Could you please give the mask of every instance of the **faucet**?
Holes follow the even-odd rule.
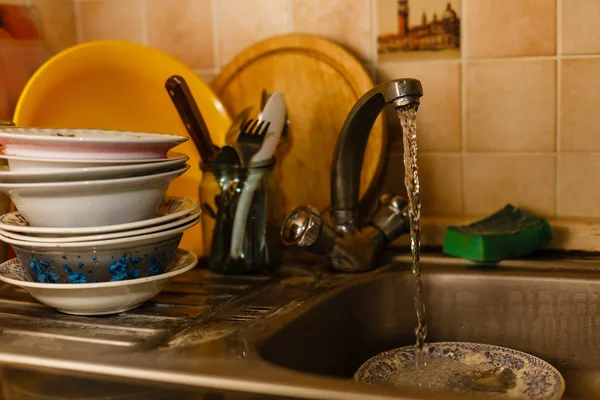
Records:
[[[381,195],[379,207],[370,221],[363,226],[359,226],[359,192],[360,178],[365,150],[371,129],[377,117],[387,104],[391,104],[398,110],[418,107],[423,93],[421,83],[415,79],[398,79],[377,85],[362,96],[352,108],[344,123],[336,146],[332,168],[331,191],[331,218],[333,226],[324,223],[318,211],[311,206],[300,206],[293,210],[286,218],[281,230],[282,240],[286,246],[303,248],[313,253],[327,256],[335,270],[343,272],[355,272],[366,271],[374,268],[377,256],[386,245],[409,229],[408,212],[408,201],[399,196]]]

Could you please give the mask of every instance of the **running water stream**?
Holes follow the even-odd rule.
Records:
[[[404,149],[405,184],[409,200],[408,213],[410,229],[410,242],[412,258],[413,292],[417,323],[415,330],[416,341],[415,348],[415,368],[402,368],[390,375],[390,383],[402,387],[410,386],[440,390],[446,390],[477,394],[486,393],[494,395],[501,393],[516,386],[516,376],[511,369],[487,363],[459,361],[450,357],[428,357],[424,349],[428,330],[426,320],[426,312],[423,300],[423,287],[421,277],[420,252],[420,231],[421,227],[420,214],[421,207],[419,178],[417,160],[417,111],[415,107],[400,109],[398,113],[402,129]]]
[[[407,191],[409,203],[410,243],[411,247],[414,303],[417,317],[417,326],[415,329],[416,340],[415,351],[415,362],[417,369],[424,367],[425,363],[423,349],[427,333],[427,327],[425,315],[425,306],[423,302],[423,291],[421,277],[420,252],[420,208],[421,210],[419,179],[417,161],[417,121],[416,123],[417,109],[414,107],[403,109],[398,111],[399,118],[402,128],[404,150],[405,184]]]

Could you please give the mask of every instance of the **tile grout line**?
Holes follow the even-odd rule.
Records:
[[[218,74],[221,68],[220,53],[219,47],[220,39],[218,29],[218,12],[217,8],[218,0],[211,0],[211,5],[213,40],[213,58],[214,56],[213,64],[213,68],[218,76]]]
[[[463,0],[461,2],[461,11],[462,15],[460,27],[460,90],[461,88],[460,97],[461,129],[461,165],[460,169],[461,177],[461,204],[462,214],[466,215],[466,186],[465,184],[466,168],[467,139],[466,141],[467,131],[466,123],[467,121],[467,82],[466,77],[467,73],[466,68],[466,57],[465,53],[467,40],[466,40],[466,20],[468,12],[466,7],[467,1]]]
[[[82,39],[83,33],[82,35],[83,28],[82,30],[81,9],[81,5],[80,1],[74,1],[73,4],[73,9],[75,21],[75,35],[76,43],[78,44],[82,43]]]
[[[556,152],[552,151],[543,152],[545,151],[526,151],[504,150],[472,150],[468,151],[469,155],[478,155],[499,156],[554,156]],[[468,153],[456,150],[458,151],[436,150],[424,150],[419,153],[424,154],[434,155],[432,154],[442,155],[446,154],[449,155],[462,155]],[[569,151],[561,154],[600,154],[600,152],[578,151]]]
[[[558,217],[559,213],[559,154],[561,146],[560,144],[561,108],[562,103],[561,98],[562,88],[561,90],[562,78],[562,63],[561,59],[562,49],[562,22],[561,18],[562,4],[561,0],[556,0],[556,49],[557,57],[555,71],[556,75],[555,79],[556,85],[556,100],[555,105],[556,109],[555,122],[555,184],[555,217]]]
[[[461,54],[460,58],[449,58],[427,59],[395,60],[385,61],[381,61],[382,64],[407,63],[433,64],[436,63],[459,63],[463,61],[473,63],[485,63],[527,61],[549,60],[568,59],[596,59],[600,58],[600,53],[598,54],[585,54],[541,56],[511,57],[485,58],[469,58]],[[465,39],[461,38],[463,44]],[[462,54],[462,43],[461,45],[461,52]]]
[[[150,45],[148,43],[148,26],[147,22],[148,18],[148,13],[147,0],[141,0],[141,25],[140,23],[141,34],[140,39],[142,44],[146,45]]]
[[[495,57],[469,58],[468,60],[469,62],[480,63],[504,62],[525,61],[551,60],[556,60],[558,55],[536,55],[534,56],[525,56],[503,57]]]

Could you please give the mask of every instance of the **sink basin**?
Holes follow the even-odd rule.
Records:
[[[494,344],[524,351],[548,361],[562,373],[566,382],[565,398],[600,398],[600,272],[597,261],[572,263],[555,260],[540,262],[501,263],[495,266],[484,267],[468,266],[439,257],[423,260],[423,279],[429,329],[428,341],[458,341]],[[363,362],[379,352],[414,343],[415,314],[412,297],[412,279],[408,263],[397,260],[372,275],[356,279],[331,291],[305,306],[304,311],[259,345],[260,356],[272,364],[300,372],[349,379]]]
[[[251,399],[335,399],[340,400],[439,399],[440,393],[352,383],[352,375],[363,362],[378,352],[414,343],[415,319],[409,258],[390,251],[381,261],[382,268],[361,274],[333,274],[321,260],[290,257],[275,276],[223,276],[198,268],[176,279],[161,294],[140,308],[117,315],[91,318],[61,314],[36,302],[24,291],[0,283],[0,397],[10,400],[25,398],[47,399],[66,398],[65,389],[76,398],[145,398],[152,389],[154,398]],[[544,259],[505,262],[484,268],[434,254],[423,257],[423,276],[429,324],[429,341],[468,341],[501,345],[530,353],[552,363],[564,375],[567,385],[565,398],[600,398],[600,299],[600,257],[566,255],[560,260],[555,254]]]

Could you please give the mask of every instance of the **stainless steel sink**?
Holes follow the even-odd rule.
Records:
[[[553,364],[565,377],[567,387],[565,398],[600,398],[600,276],[596,259],[574,261],[552,259],[545,261],[504,262],[496,266],[471,266],[441,258],[426,258],[423,267],[424,286],[429,327],[428,341],[460,341],[486,343],[509,347],[533,354]],[[265,360],[283,367],[307,373],[348,379],[365,360],[382,351],[414,343],[415,314],[412,301],[412,278],[406,263],[395,262],[369,277],[365,277],[332,291],[307,307],[304,312],[260,345],[260,352]]]
[[[352,384],[351,376],[359,365],[377,352],[413,343],[414,314],[408,258],[389,253],[381,259],[383,267],[364,274],[339,274],[330,272],[321,261],[289,259],[276,277],[224,277],[198,269],[176,280],[166,291],[141,308],[115,316],[91,318],[63,315],[36,303],[26,293],[0,284],[0,383],[4,399],[109,399],[114,398],[249,399],[290,398],[332,399],[439,399],[439,393]],[[532,353],[554,364],[566,377],[568,398],[600,398],[600,273],[600,258],[550,255],[547,259],[504,262],[494,266],[473,266],[451,259],[434,255],[422,258],[431,341],[471,341],[501,345]]]

